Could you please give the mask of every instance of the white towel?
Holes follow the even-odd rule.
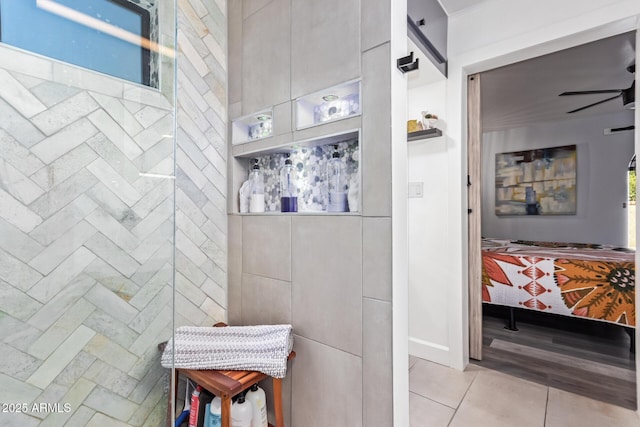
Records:
[[[210,369],[223,370],[252,370],[264,373],[275,378],[284,378],[286,374],[288,356],[293,347],[292,325],[259,325],[252,326],[203,327],[187,326],[177,328],[173,338],[169,340],[161,358],[161,365],[167,368],[195,369],[202,370]]]

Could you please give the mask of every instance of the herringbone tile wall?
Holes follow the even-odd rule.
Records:
[[[0,359],[0,424],[4,426],[161,426],[166,413],[167,371],[160,366],[156,344],[171,337],[172,310],[176,310],[176,324],[208,324],[226,318],[226,91],[226,5],[222,1],[179,0],[177,105],[174,109],[172,96],[0,45]],[[174,113],[177,117],[176,146],[174,142]],[[165,73],[161,81],[172,81]]]

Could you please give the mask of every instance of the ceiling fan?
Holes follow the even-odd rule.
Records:
[[[570,96],[577,95],[598,94],[615,93],[616,95],[594,103],[569,111],[566,113],[575,113],[586,109],[612,100],[620,97],[622,98],[623,106],[628,109],[635,109],[635,78],[630,87],[625,89],[612,89],[596,90],[582,91],[564,92],[558,95],[561,96]],[[635,74],[635,63],[626,68],[628,72]]]

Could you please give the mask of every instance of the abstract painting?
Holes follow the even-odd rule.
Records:
[[[576,211],[576,145],[564,146],[496,154],[495,174],[495,211],[497,216],[524,215],[574,215]]]

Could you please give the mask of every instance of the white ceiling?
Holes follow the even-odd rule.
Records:
[[[483,130],[487,131],[524,126],[533,123],[588,117],[620,111],[624,111],[622,100],[618,98],[573,114],[567,114],[568,111],[611,97],[616,94],[604,94],[565,96],[558,96],[561,92],[606,89],[622,89],[630,87],[635,77],[625,69],[635,61],[635,33],[627,33],[569,49],[481,73],[481,87]]]
[[[452,14],[466,8],[471,7],[484,2],[488,0],[439,0],[440,3],[445,10],[448,16]]]

